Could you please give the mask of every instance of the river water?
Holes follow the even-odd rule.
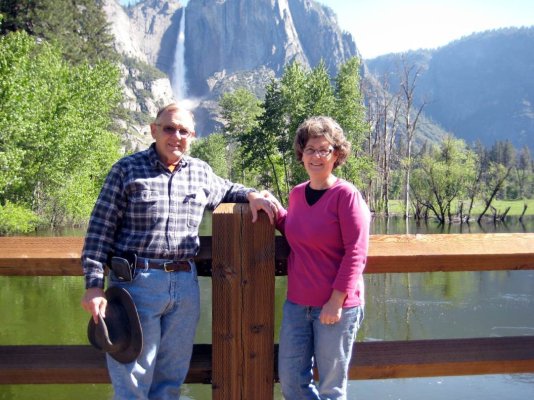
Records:
[[[434,339],[480,337],[534,335],[534,271],[494,271],[480,272],[401,274],[375,274],[366,276],[367,291],[366,317],[358,336],[358,341]],[[0,345],[27,344],[86,344],[87,317],[78,304],[83,291],[82,277],[0,277]],[[525,400],[534,398],[534,374],[515,374],[451,377],[349,381],[348,398],[352,400],[378,400],[382,399],[411,400],[471,399],[476,400]],[[372,228],[373,234],[423,233],[534,232],[534,218],[528,218],[522,224],[510,217],[506,224],[456,225],[444,228],[433,223],[418,226],[412,222],[407,228],[402,219],[375,219]],[[0,385],[0,399],[55,399],[109,399],[112,395],[111,385]],[[201,277],[202,315],[196,339],[197,343],[211,343],[211,279]],[[207,385],[185,385],[182,398],[192,400],[211,400],[211,387]],[[285,298],[286,280],[280,276],[276,282],[275,333],[277,342],[282,304]],[[207,217],[200,234],[209,234],[210,221]],[[83,235],[83,231],[67,230],[63,235]],[[282,400],[278,385],[275,385],[275,400]]]

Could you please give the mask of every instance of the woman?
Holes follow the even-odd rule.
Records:
[[[290,192],[288,211],[278,205],[277,227],[286,237],[291,249],[288,261],[288,282],[287,299],[284,305],[279,350],[279,374],[284,399],[346,399],[347,375],[354,337],[363,317],[364,293],[363,271],[366,263],[369,234],[370,212],[359,191],[351,184],[333,174],[334,169],[344,163],[350,151],[350,144],[345,138],[341,127],[332,118],[319,116],[307,119],[297,129],[294,145],[297,158],[303,165],[309,177],[309,181],[299,184]],[[315,384],[313,377],[313,359],[319,373],[319,383]]]

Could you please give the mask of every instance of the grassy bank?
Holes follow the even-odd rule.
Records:
[[[523,211],[524,204],[527,204],[527,208],[525,216],[534,215],[534,199],[529,199],[525,200],[495,200],[492,204],[498,211],[500,215],[510,206],[510,210],[507,215],[519,217]],[[390,211],[394,214],[403,214],[403,204],[401,200],[390,200]],[[472,212],[472,217],[480,214],[484,208],[484,204],[481,202],[476,202]],[[492,211],[490,209],[485,215],[492,215]],[[453,211],[458,208],[453,207]],[[464,207],[467,205],[465,202]]]

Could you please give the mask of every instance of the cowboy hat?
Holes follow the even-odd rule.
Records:
[[[139,355],[142,349],[142,331],[136,307],[131,296],[125,289],[118,287],[112,287],[106,290],[105,295],[107,300],[106,315],[104,319],[100,313],[98,324],[91,318],[88,325],[88,334],[89,342],[96,348],[107,353],[116,360],[121,363],[129,363],[135,360]]]

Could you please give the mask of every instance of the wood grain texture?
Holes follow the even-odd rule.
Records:
[[[53,346],[47,345],[27,345],[23,346],[0,346],[0,384],[61,384],[84,383],[111,383],[106,367],[105,354],[88,345]],[[191,366],[186,379],[186,383],[211,383],[211,345],[199,344],[194,346],[193,356],[191,362]]]
[[[534,269],[534,233],[503,233],[497,234],[389,235],[371,235],[368,262],[365,273],[396,273],[419,272],[454,271],[521,270]],[[82,239],[71,237],[40,238],[16,237],[0,237],[0,275],[11,276],[77,276],[82,274],[80,259]],[[212,276],[212,237],[200,237],[201,249],[199,255],[195,258],[200,276]],[[286,275],[289,247],[285,238],[278,236],[274,238],[275,275]],[[232,235],[230,225],[222,227],[218,233],[226,240]],[[256,229],[268,229],[270,226],[266,217],[254,224]],[[230,207],[230,216],[233,211],[233,204],[223,205]]]
[[[261,213],[258,222],[253,224],[248,204],[220,205],[213,214],[212,271],[213,383],[213,399],[273,399],[274,362],[273,355],[274,337],[274,229],[267,221],[267,216]]]
[[[350,379],[378,379],[491,374],[534,373],[534,337],[530,336],[514,337],[453,339],[375,342],[357,342],[354,347],[349,374]],[[36,346],[0,346],[0,384],[96,383],[109,383],[104,354],[87,345],[73,346]],[[196,344],[194,348],[191,365],[186,382],[210,384],[212,377],[212,346],[207,344]],[[267,374],[278,380],[276,365],[272,372]],[[271,352],[272,358],[276,359],[278,348],[277,344]],[[255,397],[259,391],[252,385]],[[213,361],[213,369],[220,363]]]

